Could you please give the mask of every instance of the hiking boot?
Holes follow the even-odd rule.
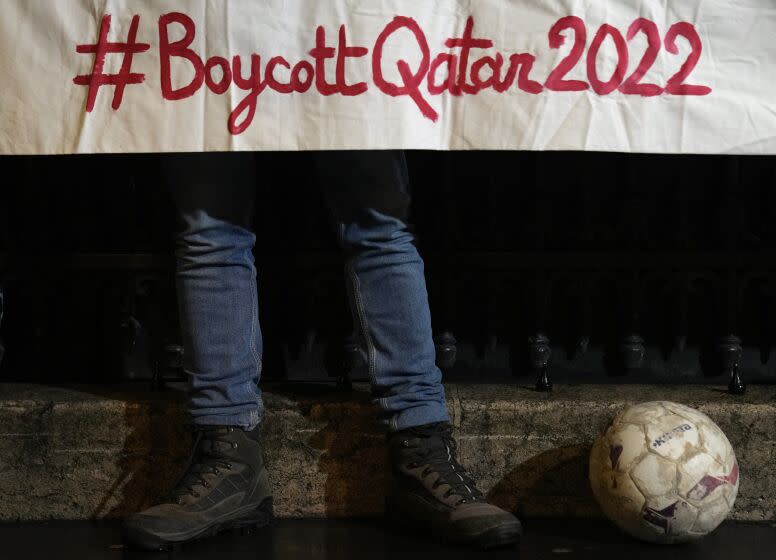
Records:
[[[488,503],[473,481],[456,459],[456,443],[451,434],[451,426],[447,423],[437,423],[401,431],[389,436],[389,444],[393,469],[393,488],[386,501],[386,510],[389,517],[401,522],[410,524],[448,542],[476,545],[486,549],[512,545],[518,542],[522,531],[521,523],[514,515]]]
[[[257,437],[258,428],[249,433],[237,427],[209,426],[196,429],[192,455],[187,469],[167,499],[161,504],[127,518],[124,523],[124,538],[134,546],[148,550],[166,549],[193,540],[213,536],[224,530],[258,528],[269,524],[272,517],[272,500],[269,481]]]

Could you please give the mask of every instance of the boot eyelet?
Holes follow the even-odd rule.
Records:
[[[401,445],[406,448],[410,447],[409,446],[409,440],[403,440]]]
[[[228,465],[227,463],[227,470],[233,470],[233,466],[230,462]]]
[[[215,468],[214,469],[213,474],[215,475],[219,475],[220,473],[219,469]]]
[[[232,449],[236,449],[238,448],[238,444],[237,442],[233,442],[232,445]]]

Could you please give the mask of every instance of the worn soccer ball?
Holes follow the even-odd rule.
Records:
[[[636,538],[656,543],[679,543],[699,538],[714,530],[727,517],[735,502],[739,485],[739,468],[733,448],[722,430],[707,416],[692,408],[680,404],[660,401],[635,405],[618,414],[596,441],[590,456],[590,480],[593,492],[605,515],[623,530]]]

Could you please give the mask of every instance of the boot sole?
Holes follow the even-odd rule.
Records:
[[[491,529],[477,536],[472,543],[484,550],[488,550],[500,548],[511,547],[517,545],[520,541],[522,534],[520,526],[514,525],[508,525]]]
[[[411,519],[405,512],[395,506],[389,498],[385,503],[385,519],[403,532],[419,536],[427,536],[430,532],[432,539],[444,544],[470,546],[484,550],[513,547],[520,543],[522,535],[522,526],[519,522],[495,527],[481,533],[473,534],[462,534],[437,527],[432,522]]]
[[[170,535],[156,534],[130,527],[124,527],[124,536],[127,542],[139,549],[150,551],[173,551],[187,544],[215,536],[226,531],[232,531],[238,534],[249,534],[256,530],[270,525],[274,518],[272,497],[266,499],[254,510],[243,516],[233,519],[227,519],[210,524],[192,533]]]

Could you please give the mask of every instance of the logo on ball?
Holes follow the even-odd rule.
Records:
[[[679,426],[655,439],[652,444],[653,447],[658,447],[670,440],[676,435],[680,434],[684,432],[692,430],[692,426],[688,424],[684,424]]]

